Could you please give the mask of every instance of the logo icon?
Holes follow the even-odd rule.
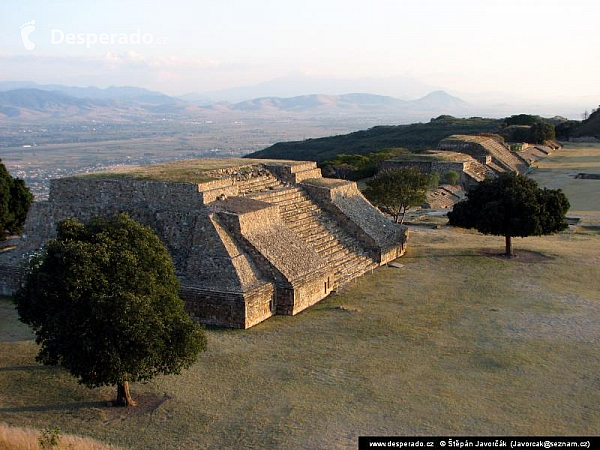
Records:
[[[21,34],[22,40],[26,50],[32,50],[35,48],[35,44],[29,40],[29,36],[35,29],[35,20],[26,23],[21,26]]]

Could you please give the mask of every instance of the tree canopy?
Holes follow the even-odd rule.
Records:
[[[542,120],[541,116],[526,114],[519,114],[517,115],[513,115],[504,119],[502,126],[504,127],[514,125],[526,125],[530,126]]]
[[[23,286],[16,295],[17,306],[21,321],[31,326],[36,334],[36,342],[41,346],[37,360],[48,365],[62,365],[83,384],[91,388],[106,385],[117,385],[117,405],[135,405],[129,394],[129,383],[149,379],[158,374],[176,374],[193,363],[206,346],[206,339],[203,331],[184,310],[184,303],[178,296],[179,285],[171,258],[163,244],[152,230],[121,214],[111,220],[96,216],[87,226],[74,219],[63,220],[57,227],[57,238],[49,242],[43,250],[32,258]]]
[[[484,180],[467,192],[467,199],[454,205],[453,211],[448,214],[450,225],[466,228],[473,228],[484,234],[498,235],[505,236],[506,244],[505,256],[514,257],[511,238],[543,235],[555,233],[568,228],[564,217],[570,206],[568,200],[561,190],[552,190],[544,188],[539,188],[536,182],[524,176],[512,174],[503,174],[496,178]]]
[[[458,172],[454,171],[450,170],[452,171],[447,171],[444,175],[444,181],[449,184],[453,185],[457,184],[460,178],[460,176]]]
[[[381,171],[377,175],[367,182],[367,188],[364,192],[365,196],[375,205],[383,211],[393,216],[397,224],[400,217],[400,223],[403,223],[407,208],[413,206],[417,206],[424,202],[426,198],[426,193],[432,182],[432,177],[427,174],[423,174],[416,168],[408,169],[393,169]]]
[[[332,159],[324,162],[320,165],[323,171],[325,176],[329,177],[345,179],[356,181],[373,176],[377,173],[381,162],[404,153],[408,153],[408,150],[404,148],[391,148],[380,151],[368,153],[367,155],[357,154],[347,154],[341,153],[337,155]]]
[[[541,144],[547,140],[551,140],[555,139],[555,128],[552,124],[543,122],[536,122],[531,126],[530,131],[529,137],[526,141],[530,143],[537,144]]]
[[[33,200],[33,196],[26,186],[24,181],[20,179],[11,177],[3,163],[0,161],[0,240],[6,239],[7,234],[14,234],[21,233],[30,206]]]

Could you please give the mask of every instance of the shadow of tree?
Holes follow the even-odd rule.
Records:
[[[485,256],[485,255],[474,253],[457,253],[453,250],[448,252],[440,251],[428,251],[427,253],[419,254],[408,254],[404,255],[401,259],[403,260],[418,259],[435,258],[456,257],[469,257],[480,258]]]
[[[29,365],[27,366],[10,366],[0,367],[0,372],[24,371],[37,370],[55,370],[59,368],[57,367],[52,366],[36,365]]]
[[[0,408],[0,414],[5,413],[36,412],[42,412],[66,410],[77,410],[87,408],[101,408],[106,406],[106,403],[102,401],[93,401],[88,402],[82,402],[62,404],[42,405],[37,405],[13,407]]]

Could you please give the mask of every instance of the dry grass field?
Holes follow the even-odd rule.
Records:
[[[33,429],[17,427],[11,427],[0,423],[0,448],[14,450],[38,450],[41,448],[53,448],[57,450],[118,450],[114,447],[105,445],[94,440],[70,435],[64,435],[58,430],[45,430],[41,432]]]
[[[582,179],[576,179],[575,176],[580,173],[584,173],[600,175],[600,146],[590,146],[590,144],[570,144],[564,148],[557,151],[548,158],[538,161],[531,177],[544,186],[555,189],[561,187],[571,202],[571,214],[586,216],[600,217],[600,190],[598,186],[600,180]]]
[[[175,377],[164,377],[131,386],[140,407],[128,409],[109,408],[103,403],[114,395],[113,388],[88,390],[59,368],[42,367],[35,362],[36,346],[29,331],[19,323],[10,300],[0,299],[0,422],[39,429],[58,426],[63,432],[92,437],[106,443],[134,449],[269,448],[356,449],[358,435],[513,434],[597,434],[600,425],[600,238],[593,224],[586,228],[578,225],[559,235],[514,240],[517,259],[508,260],[495,256],[503,251],[503,239],[450,228],[413,227],[403,268],[382,267],[350,284],[347,288],[295,317],[275,317],[247,331],[209,329],[209,348],[191,369]],[[584,190],[570,183],[566,192],[578,211],[598,212],[597,205],[573,197]],[[565,170],[561,164],[552,169],[550,157],[532,175],[543,183],[560,178],[551,172]],[[600,193],[600,181],[574,180],[590,183],[591,200]],[[576,158],[580,148],[562,150],[555,158]],[[600,148],[592,156],[600,165]]]

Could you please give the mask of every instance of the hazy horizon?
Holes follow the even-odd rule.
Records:
[[[67,1],[49,3],[35,0],[28,2],[7,2],[0,5],[0,80],[19,80],[80,86],[132,85],[160,91],[170,95],[201,93],[252,85],[275,79],[301,75],[309,79],[376,80],[400,77],[421,85],[475,98],[493,94],[531,101],[571,103],[575,99],[600,98],[600,62],[593,57],[600,40],[595,19],[600,15],[600,6],[590,1],[561,2],[521,1],[440,1],[402,2],[380,1],[280,2],[273,4],[263,0],[252,2],[233,1],[222,3],[182,1],[169,3],[153,1],[116,2],[112,0],[96,5]],[[30,27],[24,33],[36,48],[26,50],[22,25]],[[375,87],[370,92],[390,95]],[[69,33],[75,36],[67,43]]]

